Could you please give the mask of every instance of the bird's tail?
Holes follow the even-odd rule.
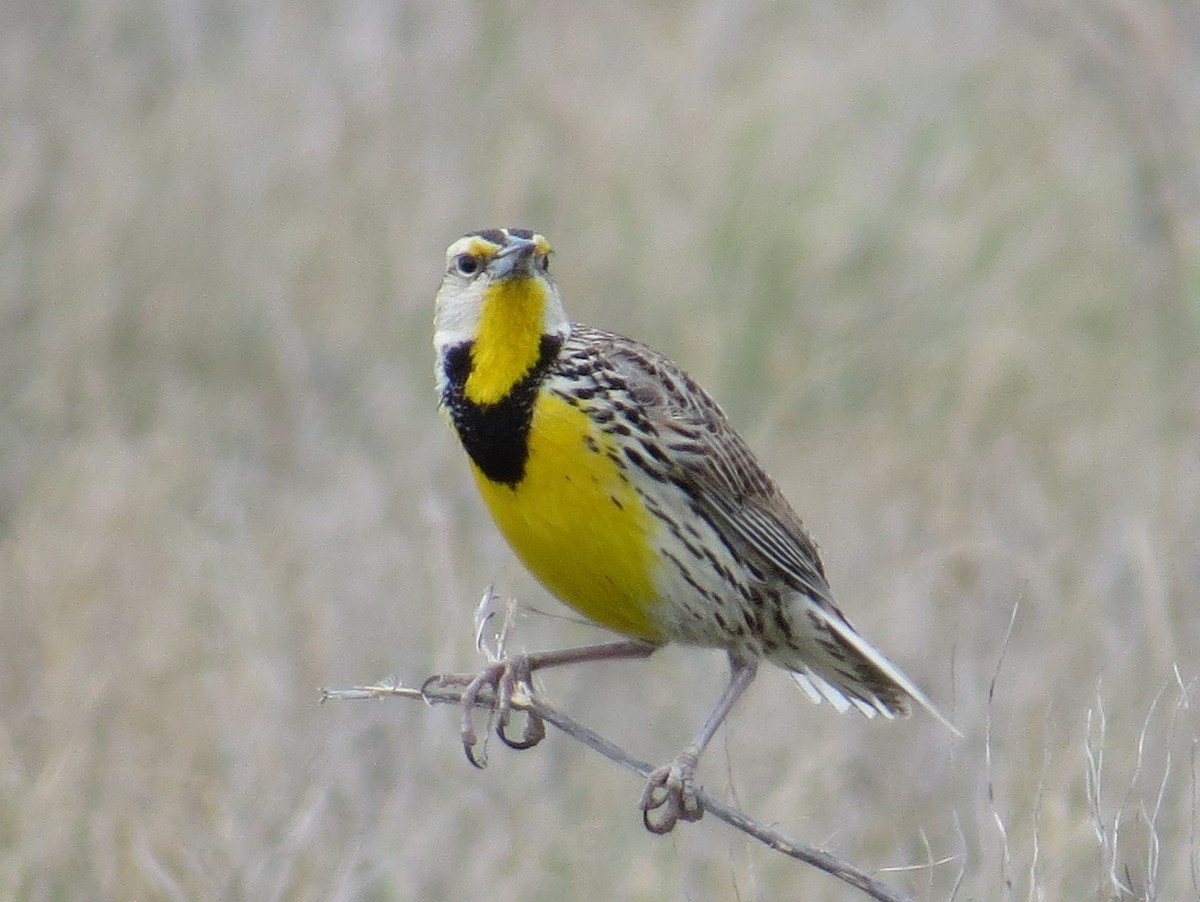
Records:
[[[926,694],[887,657],[863,638],[836,609],[830,610],[814,603],[807,612],[816,628],[806,648],[784,651],[779,662],[792,671],[795,679],[815,703],[825,699],[840,713],[854,708],[870,718],[879,714],[889,719],[910,714],[910,701],[922,707],[957,736],[963,735],[936,707]]]

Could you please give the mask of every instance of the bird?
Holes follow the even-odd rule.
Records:
[[[534,714],[520,737],[507,735],[510,702],[535,670],[585,661],[646,657],[669,642],[727,652],[731,675],[711,713],[691,742],[671,761],[651,771],[639,804],[645,827],[658,834],[703,816],[694,781],[700,755],[765,661],[789,671],[813,701],[888,719],[909,714],[913,702],[957,732],[912,680],[854,628],[835,603],[817,546],[783,494],[715,401],[680,367],[642,342],[570,321],[550,269],[551,245],[544,236],[526,228],[489,228],[469,233],[450,244],[435,303],[434,340],[438,402],[465,452],[474,481],[499,530],[525,566],[550,593],[589,620],[624,637],[619,641],[507,657],[463,678],[463,743],[471,762],[481,767],[471,715],[486,687],[495,690],[500,738],[517,749],[538,743],[545,730]]]

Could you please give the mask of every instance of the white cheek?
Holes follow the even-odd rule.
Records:
[[[482,286],[478,281],[464,288],[460,283],[449,284],[454,276],[448,276],[438,293],[435,305],[435,330],[434,343],[436,347],[444,347],[458,344],[474,338],[478,328],[481,305]]]
[[[569,327],[569,321],[561,302],[560,297],[555,285],[551,281],[550,289],[547,293],[547,302],[544,307],[543,320],[543,334],[565,334]]]

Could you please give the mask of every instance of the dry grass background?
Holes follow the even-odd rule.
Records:
[[[0,15],[0,897],[19,899],[851,899],[851,891],[708,820],[656,839],[639,827],[636,781],[559,735],[520,755],[496,749],[485,773],[462,760],[453,712],[407,704],[316,704],[318,687],[475,666],[470,613],[487,583],[553,614],[524,617],[515,640],[533,649],[598,635],[565,619],[520,570],[489,525],[431,395],[431,304],[446,244],[468,228],[515,223],[547,232],[573,315],[658,344],[711,386],[822,541],[835,589],[858,626],[911,671],[964,730],[958,742],[922,715],[897,725],[859,722],[810,705],[781,673],[765,674],[708,755],[702,776],[757,816],[875,871],[922,899],[1197,898],[1200,584],[1200,19],[1193,5],[1162,0],[636,4],[159,2],[15,3]],[[672,754],[701,720],[725,675],[719,654],[673,649],[650,661],[547,675],[555,703],[651,760]]]

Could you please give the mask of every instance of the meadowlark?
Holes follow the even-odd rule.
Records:
[[[570,322],[548,267],[552,248],[544,236],[524,229],[488,229],[466,235],[449,246],[435,314],[436,377],[441,403],[465,451],[479,491],[503,535],[529,570],[552,594],[597,624],[629,637],[622,641],[508,658],[484,669],[464,690],[463,741],[471,763],[481,766],[470,716],[484,687],[492,687],[502,707],[497,731],[507,744],[528,748],[545,734],[535,717],[522,736],[508,737],[508,701],[535,669],[588,660],[644,657],[668,642],[725,649],[732,669],[728,684],[704,726],[675,760],[653,771],[641,800],[642,820],[651,831],[663,832],[702,815],[693,780],[700,754],[753,678],[763,658],[791,672],[813,701],[828,700],[838,711],[857,710],[870,717],[906,715],[913,700],[949,726],[920,689],[854,629],[834,603],[817,547],[777,486],[710,396],[667,357],[632,339]]]

